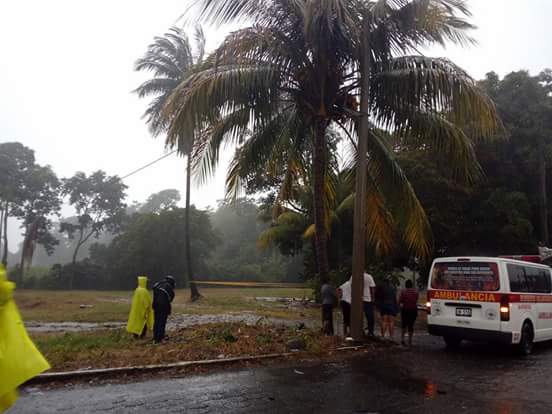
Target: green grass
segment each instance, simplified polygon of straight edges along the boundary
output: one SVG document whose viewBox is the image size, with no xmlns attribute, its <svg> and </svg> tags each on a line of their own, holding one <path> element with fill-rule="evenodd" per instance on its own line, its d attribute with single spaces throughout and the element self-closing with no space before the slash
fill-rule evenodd
<svg viewBox="0 0 552 414">
<path fill-rule="evenodd" d="M 99 349 L 103 349 L 115 347 L 119 347 L 123 348 L 129 345 L 133 342 L 133 338 L 128 334 L 122 330 L 112 330 L 94 334 L 84 333 L 68 333 L 53 335 L 36 335 L 35 340 L 38 347 L 44 352 L 50 355 L 58 353 L 65 355 L 69 353 L 77 353 Z"/>
<path fill-rule="evenodd" d="M 30 321 L 57 322 L 69 321 L 88 322 L 127 321 L 132 291 L 66 291 L 24 290 L 18 289 L 15 293 L 15 298 L 24 320 Z M 290 309 L 282 303 L 256 301 L 254 297 L 293 297 L 298 298 L 309 297 L 311 290 L 304 288 L 201 288 L 202 299 L 193 303 L 189 301 L 189 290 L 177 290 L 173 308 L 175 314 L 215 314 L 231 312 L 253 312 L 262 316 L 289 319 L 301 318 L 312 313 L 313 309 Z M 92 306 L 81 308 L 80 305 Z"/>
<path fill-rule="evenodd" d="M 120 350 L 123 352 L 133 346 L 135 340 L 129 334 L 122 330 L 79 333 L 51 334 L 36 334 L 32 335 L 34 342 L 50 363 L 54 369 L 58 367 L 62 367 L 68 364 L 74 364 L 73 368 L 79 368 L 94 367 L 95 360 L 105 358 L 105 351 L 114 350 Z"/>
</svg>

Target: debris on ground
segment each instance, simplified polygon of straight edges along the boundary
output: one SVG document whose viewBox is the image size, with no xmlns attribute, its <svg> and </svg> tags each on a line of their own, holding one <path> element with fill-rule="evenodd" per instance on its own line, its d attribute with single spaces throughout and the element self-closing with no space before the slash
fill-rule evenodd
<svg viewBox="0 0 552 414">
<path fill-rule="evenodd" d="M 304 329 L 299 332 L 293 327 L 286 326 L 256 325 L 251 326 L 243 323 L 213 323 L 205 325 L 176 329 L 171 332 L 170 340 L 157 345 L 152 344 L 151 338 L 135 339 L 122 329 L 87 332 L 76 332 L 60 334 L 33 334 L 33 338 L 52 366 L 54 371 L 106 368 L 111 368 L 136 365 L 162 364 L 185 361 L 191 361 L 226 358 L 230 357 L 263 355 L 289 352 L 290 349 L 304 351 L 310 355 L 319 355 L 343 345 L 343 338 L 323 336 L 318 329 Z"/>
</svg>

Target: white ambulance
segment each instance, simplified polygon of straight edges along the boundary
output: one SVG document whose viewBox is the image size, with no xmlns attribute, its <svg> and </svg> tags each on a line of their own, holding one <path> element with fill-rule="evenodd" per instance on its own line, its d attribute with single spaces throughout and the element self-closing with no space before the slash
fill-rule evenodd
<svg viewBox="0 0 552 414">
<path fill-rule="evenodd" d="M 530 353 L 534 342 L 552 339 L 552 281 L 551 268 L 545 265 L 504 258 L 484 257 L 450 257 L 434 259 L 428 280 L 427 320 L 429 334 L 442 336 L 448 347 L 457 347 L 464 340 L 495 342 L 516 345 L 521 353 L 526 355 Z"/>
</svg>

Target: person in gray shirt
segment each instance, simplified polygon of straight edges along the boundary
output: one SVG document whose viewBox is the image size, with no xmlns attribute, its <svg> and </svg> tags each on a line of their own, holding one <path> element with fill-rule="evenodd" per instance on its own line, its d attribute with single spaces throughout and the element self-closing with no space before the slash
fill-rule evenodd
<svg viewBox="0 0 552 414">
<path fill-rule="evenodd" d="M 333 322 L 333 308 L 337 301 L 336 289 L 327 282 L 323 282 L 321 289 L 322 311 L 322 320 L 323 330 L 324 334 L 329 335 L 334 335 Z"/>
</svg>

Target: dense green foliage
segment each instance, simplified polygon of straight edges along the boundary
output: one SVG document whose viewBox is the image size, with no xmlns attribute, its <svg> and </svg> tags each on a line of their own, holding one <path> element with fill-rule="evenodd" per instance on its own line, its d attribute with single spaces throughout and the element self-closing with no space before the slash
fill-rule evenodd
<svg viewBox="0 0 552 414">
<path fill-rule="evenodd" d="M 208 278 L 213 280 L 260 281 L 300 281 L 300 275 L 303 271 L 302 254 L 292 258 L 287 258 L 273 249 L 259 249 L 257 245 L 261 232 L 267 228 L 267 224 L 259 221 L 259 208 L 251 200 L 239 199 L 235 203 L 227 204 L 221 204 L 217 210 L 211 215 L 211 220 L 221 242 L 208 262 L 209 268 Z"/>
<path fill-rule="evenodd" d="M 52 253 L 58 242 L 52 232 L 54 225 L 52 217 L 58 214 L 61 205 L 61 201 L 59 196 L 60 184 L 57 177 L 50 166 L 40 166 L 35 161 L 34 151 L 17 142 L 0 143 L 0 244 L 2 248 L 2 263 L 6 266 L 8 259 L 8 233 L 7 224 L 10 217 L 20 221 L 23 232 L 23 243 L 20 258 L 20 269 L 25 270 L 31 266 L 36 245 L 42 246 L 48 254 Z M 23 280 L 23 274 L 21 270 L 18 274 L 18 280 Z"/>
<path fill-rule="evenodd" d="M 65 221 L 60 223 L 60 232 L 67 234 L 68 238 L 77 240 L 71 263 L 75 264 L 79 248 L 92 237 L 98 237 L 105 230 L 112 232 L 117 231 L 124 217 L 124 201 L 126 187 L 118 176 L 109 177 L 103 171 L 99 170 L 88 176 L 82 172 L 78 172 L 72 177 L 63 180 L 62 195 L 67 197 L 69 204 L 73 206 L 77 214 L 76 223 Z"/>
<path fill-rule="evenodd" d="M 185 274 L 186 264 L 186 257 L 183 253 L 186 234 L 186 228 L 184 220 L 185 209 L 179 208 L 172 208 L 156 213 L 136 214 L 131 217 L 124 232 L 114 238 L 109 246 L 101 245 L 94 245 L 91 249 L 91 261 L 103 267 L 106 279 L 110 281 L 110 287 L 117 288 L 129 288 L 135 285 L 137 275 L 146 275 L 154 279 L 159 279 L 165 275 L 173 275 L 180 286 L 186 286 L 188 281 Z M 192 253 L 193 263 L 199 274 L 204 274 L 208 272 L 206 261 L 220 241 L 213 230 L 207 212 L 198 210 L 192 207 L 190 214 L 190 237 L 192 241 Z"/>
<path fill-rule="evenodd" d="M 537 242 L 545 240 L 540 210 L 545 208 L 547 218 L 550 214 L 546 205 L 541 203 L 539 162 L 546 161 L 545 174 L 550 175 L 549 162 L 551 151 L 552 98 L 550 94 L 550 73 L 546 71 L 537 76 L 531 76 L 525 71 L 510 73 L 501 80 L 493 73 L 488 74 L 486 79 L 480 83 L 495 101 L 506 128 L 506 134 L 492 143 L 476 143 L 475 150 L 485 176 L 471 185 L 453 180 L 447 165 L 438 162 L 422 148 L 403 148 L 400 153 L 400 160 L 426 210 L 433 230 L 435 242 L 435 255 L 464 255 L 537 254 Z M 551 185 L 546 184 L 546 194 L 552 190 Z M 544 146 L 542 152 L 538 148 L 542 140 Z"/>
</svg>

